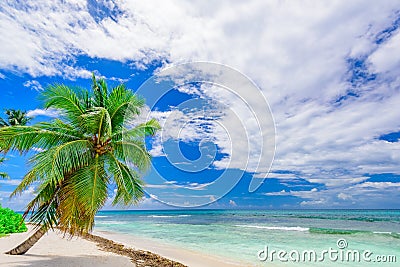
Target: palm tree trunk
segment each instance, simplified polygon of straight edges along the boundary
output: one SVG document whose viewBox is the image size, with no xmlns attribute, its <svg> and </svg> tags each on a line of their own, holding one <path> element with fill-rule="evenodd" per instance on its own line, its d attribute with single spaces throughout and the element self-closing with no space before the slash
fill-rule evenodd
<svg viewBox="0 0 400 267">
<path fill-rule="evenodd" d="M 22 255 L 26 253 L 47 231 L 47 230 L 45 227 L 41 227 L 32 235 L 26 240 L 22 243 L 13 249 L 7 252 L 6 253 L 6 254 L 15 255 Z"/>
</svg>

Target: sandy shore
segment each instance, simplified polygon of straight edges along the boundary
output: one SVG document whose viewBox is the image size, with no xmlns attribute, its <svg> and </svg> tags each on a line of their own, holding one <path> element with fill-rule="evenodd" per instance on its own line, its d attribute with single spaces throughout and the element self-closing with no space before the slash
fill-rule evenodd
<svg viewBox="0 0 400 267">
<path fill-rule="evenodd" d="M 29 231 L 24 233 L 12 234 L 6 237 L 0 238 L 0 266 L 17 267 L 25 266 L 34 267 L 52 266 L 69 267 L 77 267 L 96 266 L 104 267 L 113 266 L 130 267 L 135 266 L 128 257 L 122 256 L 112 253 L 99 250 L 95 243 L 79 238 L 66 239 L 60 234 L 50 231 L 44 236 L 29 250 L 27 254 L 19 256 L 3 254 L 26 239 L 33 233 Z"/>
<path fill-rule="evenodd" d="M 213 257 L 208 255 L 200 254 L 190 250 L 184 250 L 170 246 L 162 245 L 155 241 L 146 239 L 119 234 L 98 231 L 91 235 L 84 238 L 79 238 L 75 237 L 71 239 L 63 238 L 62 234 L 50 231 L 43 237 L 38 242 L 27 254 L 19 256 L 14 256 L 3 254 L 20 243 L 33 233 L 30 231 L 24 233 L 12 234 L 6 237 L 0 238 L 0 266 L 18 267 L 25 266 L 35 267 L 44 266 L 75 267 L 93 266 L 100 267 L 112 266 L 129 267 L 152 266 L 156 267 L 167 266 L 181 267 L 185 265 L 191 267 L 236 267 L 245 265 L 238 265 L 225 259 Z"/>
<path fill-rule="evenodd" d="M 192 267 L 235 267 L 242 266 L 240 267 L 251 266 L 244 263 L 235 262 L 229 259 L 221 258 L 209 255 L 198 253 L 195 251 L 189 249 L 184 249 L 176 247 L 169 245 L 165 245 L 157 241 L 132 235 L 127 235 L 104 231 L 95 231 L 94 234 L 114 241 L 136 250 L 149 251 L 161 256 L 181 263 L 187 266 Z"/>
</svg>

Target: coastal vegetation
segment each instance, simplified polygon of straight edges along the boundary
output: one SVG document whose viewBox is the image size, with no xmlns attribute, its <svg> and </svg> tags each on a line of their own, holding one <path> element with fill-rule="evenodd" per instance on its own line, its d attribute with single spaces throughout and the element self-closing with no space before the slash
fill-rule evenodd
<svg viewBox="0 0 400 267">
<path fill-rule="evenodd" d="M 0 237 L 11 233 L 18 233 L 27 231 L 27 228 L 24 222 L 21 214 L 19 214 L 12 210 L 8 208 L 4 208 L 0 206 Z"/>
</svg>

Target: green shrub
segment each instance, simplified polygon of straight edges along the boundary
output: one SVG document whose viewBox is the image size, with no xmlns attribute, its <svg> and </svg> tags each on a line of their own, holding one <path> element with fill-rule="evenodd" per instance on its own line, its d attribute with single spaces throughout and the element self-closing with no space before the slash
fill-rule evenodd
<svg viewBox="0 0 400 267">
<path fill-rule="evenodd" d="M 11 233 L 18 233 L 27 231 L 27 228 L 23 220 L 21 215 L 8 208 L 4 208 L 0 207 L 0 236 Z"/>
</svg>

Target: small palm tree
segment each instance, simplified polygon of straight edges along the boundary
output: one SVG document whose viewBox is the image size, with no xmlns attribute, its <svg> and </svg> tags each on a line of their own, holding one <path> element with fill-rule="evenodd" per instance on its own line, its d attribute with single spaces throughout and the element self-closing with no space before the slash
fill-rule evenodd
<svg viewBox="0 0 400 267">
<path fill-rule="evenodd" d="M 0 172 L 0 177 L 3 178 L 8 178 L 8 174 L 3 172 Z M 4 162 L 5 158 L 4 157 L 0 157 L 0 164 Z"/>
<path fill-rule="evenodd" d="M 28 205 L 24 217 L 31 212 L 30 220 L 36 224 L 38 230 L 23 243 L 7 253 L 12 254 L 23 254 L 39 240 L 47 230 L 56 226 L 67 234 L 79 235 L 92 231 L 95 214 L 103 207 L 109 196 L 110 187 L 116 187 L 113 204 L 135 205 L 143 196 L 142 181 L 140 177 L 149 166 L 150 158 L 145 146 L 144 137 L 154 134 L 160 127 L 157 121 L 153 119 L 130 128 L 124 122 L 134 119 L 140 112 L 145 103 L 123 85 L 118 85 L 110 91 L 103 79 L 97 80 L 93 77 L 93 91 L 74 89 L 64 85 L 49 86 L 41 95 L 46 108 L 55 108 L 61 111 L 62 117 L 49 122 L 45 122 L 30 126 L 17 126 L 0 128 L 0 146 L 5 150 L 16 150 L 23 153 L 30 151 L 35 147 L 43 150 L 30 158 L 31 169 L 24 177 L 21 183 L 12 194 L 12 196 L 22 192 L 33 183 L 38 183 L 36 195 Z"/>
<path fill-rule="evenodd" d="M 7 120 L 5 120 L 2 118 L 0 118 L 0 127 L 11 126 L 21 125 L 25 125 L 33 118 L 28 117 L 26 111 L 17 110 L 13 109 L 6 109 L 5 113 L 7 116 Z"/>
<path fill-rule="evenodd" d="M 5 113 L 7 116 L 7 121 L 0 117 L 0 127 L 14 126 L 17 125 L 25 125 L 33 118 L 31 118 L 27 116 L 27 112 L 19 110 L 10 109 L 6 109 Z M 3 178 L 8 178 L 8 174 L 3 172 L 0 172 L 0 177 Z M 4 157 L 0 157 L 0 164 L 4 162 L 5 158 Z M 3 151 L 0 146 L 0 152 L 4 152 Z"/>
</svg>

